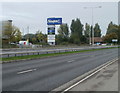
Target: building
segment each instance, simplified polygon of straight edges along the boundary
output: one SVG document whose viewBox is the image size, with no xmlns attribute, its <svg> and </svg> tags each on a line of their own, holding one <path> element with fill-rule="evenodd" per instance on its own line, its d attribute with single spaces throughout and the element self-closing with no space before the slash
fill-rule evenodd
<svg viewBox="0 0 120 93">
<path fill-rule="evenodd" d="M 12 30 L 12 20 L 6 20 L 1 22 L 2 24 L 2 39 L 8 39 L 8 37 L 9 36 L 5 35 L 6 31 L 10 31 L 10 27 Z M 9 30 L 8 28 L 9 26 Z"/>
<path fill-rule="evenodd" d="M 100 37 L 94 37 L 94 43 L 103 43 L 103 39 Z"/>
</svg>

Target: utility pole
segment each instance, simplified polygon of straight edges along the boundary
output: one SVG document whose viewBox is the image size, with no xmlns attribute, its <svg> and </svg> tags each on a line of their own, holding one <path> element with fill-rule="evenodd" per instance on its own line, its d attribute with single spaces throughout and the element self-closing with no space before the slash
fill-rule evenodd
<svg viewBox="0 0 120 93">
<path fill-rule="evenodd" d="M 27 40 L 29 43 L 29 26 L 27 26 L 28 35 Z"/>
<path fill-rule="evenodd" d="M 94 24 L 93 11 L 93 6 L 92 9 L 92 30 L 91 28 L 92 32 L 92 45 L 94 45 Z"/>
<path fill-rule="evenodd" d="M 24 37 L 24 28 L 22 28 L 23 30 L 22 32 L 23 34 Z"/>
<path fill-rule="evenodd" d="M 89 34 L 89 43 L 91 46 L 91 41 L 92 41 L 92 45 L 94 45 L 94 28 L 93 30 L 94 26 L 94 9 L 98 8 L 102 8 L 102 6 L 97 6 L 99 7 L 84 7 L 84 9 L 91 9 L 92 14 L 91 18 L 92 16 L 91 20 L 92 18 L 92 25 L 91 23 L 92 30 L 91 28 L 92 36 L 91 35 L 90 31 Z M 91 39 L 92 37 L 92 40 Z"/>
</svg>

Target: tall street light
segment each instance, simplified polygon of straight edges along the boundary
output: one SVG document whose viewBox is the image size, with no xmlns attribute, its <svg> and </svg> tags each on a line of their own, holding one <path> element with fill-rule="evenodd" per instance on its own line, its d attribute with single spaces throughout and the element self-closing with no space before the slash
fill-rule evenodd
<svg viewBox="0 0 120 93">
<path fill-rule="evenodd" d="M 90 31 L 89 33 L 89 43 L 91 46 L 91 37 L 92 39 L 92 45 L 94 45 L 94 31 L 93 26 L 94 28 L 93 24 L 94 26 L 94 17 L 93 19 L 94 13 L 93 15 L 94 9 L 98 8 L 102 8 L 102 6 L 97 6 L 99 7 L 84 7 L 84 9 L 91 9 L 92 15 L 92 30 L 91 28 L 92 32 L 91 30 L 92 34 L 92 38 L 91 35 Z"/>
</svg>

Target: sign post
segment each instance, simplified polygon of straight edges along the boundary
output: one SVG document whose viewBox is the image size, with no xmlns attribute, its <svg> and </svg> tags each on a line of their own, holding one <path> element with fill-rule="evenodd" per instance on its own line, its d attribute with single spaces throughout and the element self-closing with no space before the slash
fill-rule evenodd
<svg viewBox="0 0 120 93">
<path fill-rule="evenodd" d="M 115 45 L 118 41 L 118 39 L 112 39 L 112 41 L 114 44 Z"/>
<path fill-rule="evenodd" d="M 56 18 L 52 17 L 54 18 L 47 18 L 48 31 L 46 32 L 48 32 L 47 41 L 49 45 L 55 45 L 55 25 L 59 25 L 62 24 L 62 18 Z"/>
</svg>

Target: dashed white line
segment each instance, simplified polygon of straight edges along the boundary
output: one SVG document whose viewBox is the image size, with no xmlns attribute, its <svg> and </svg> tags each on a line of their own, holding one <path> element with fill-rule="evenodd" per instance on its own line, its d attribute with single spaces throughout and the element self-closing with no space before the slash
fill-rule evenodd
<svg viewBox="0 0 120 93">
<path fill-rule="evenodd" d="M 66 62 L 71 63 L 76 60 L 70 60 Z"/>
<path fill-rule="evenodd" d="M 17 73 L 17 74 L 21 74 L 31 72 L 36 70 L 38 69 L 31 69 L 23 71 Z"/>
</svg>

